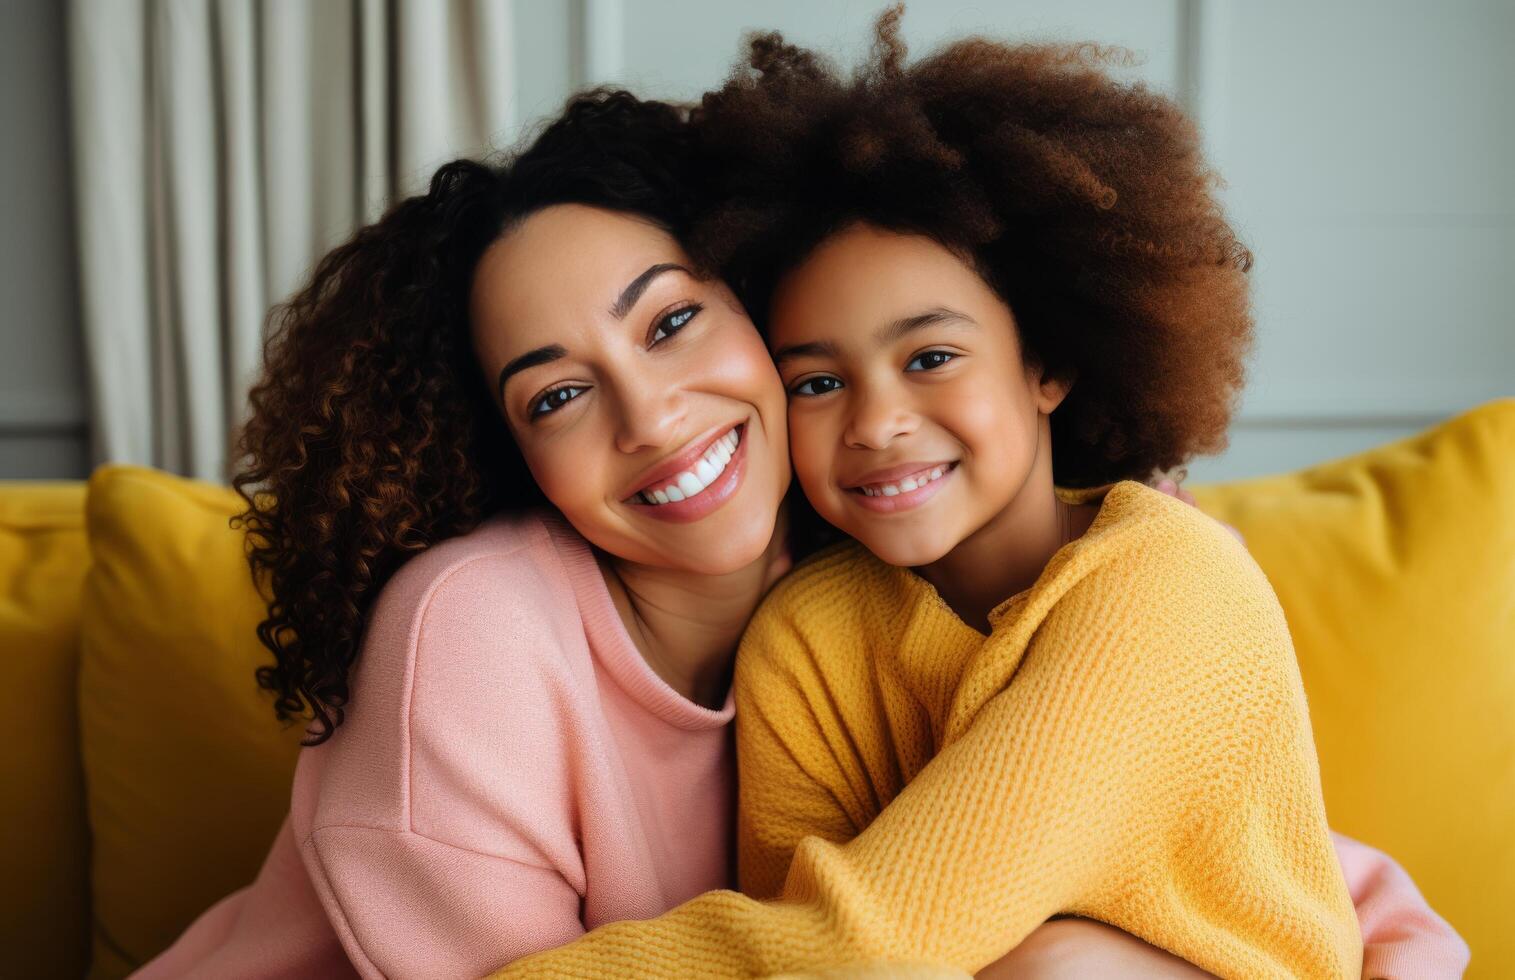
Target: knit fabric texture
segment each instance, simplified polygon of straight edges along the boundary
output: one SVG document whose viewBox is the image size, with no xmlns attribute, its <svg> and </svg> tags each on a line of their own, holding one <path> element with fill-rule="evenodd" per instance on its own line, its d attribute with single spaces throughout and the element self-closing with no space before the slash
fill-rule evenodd
<svg viewBox="0 0 1515 980">
<path fill-rule="evenodd" d="M 1359 925 L 1327 825 L 1305 697 L 1283 613 L 1270 586 L 1242 545 L 1200 512 L 1137 482 L 1059 493 L 1068 502 L 1103 499 L 1088 531 L 1056 552 L 1034 585 L 993 609 L 988 637 L 961 621 L 925 580 L 849 544 L 824 552 L 778 585 L 750 625 L 739 654 L 735 684 L 740 779 L 739 856 L 742 892 L 708 892 L 649 922 L 611 923 L 564 947 L 518 961 L 494 976 L 749 976 L 820 973 L 853 964 L 929 964 L 972 972 L 991 964 L 1054 914 L 1067 913 L 1103 920 L 1222 977 L 1358 977 L 1363 963 Z"/>
</svg>

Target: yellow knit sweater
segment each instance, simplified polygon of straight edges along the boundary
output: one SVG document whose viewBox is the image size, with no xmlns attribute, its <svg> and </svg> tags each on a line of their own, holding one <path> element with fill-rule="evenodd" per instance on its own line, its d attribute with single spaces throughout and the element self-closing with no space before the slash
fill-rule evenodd
<svg viewBox="0 0 1515 980">
<path fill-rule="evenodd" d="M 519 961 L 495 976 L 756 976 L 889 961 L 977 970 L 996 960 L 1052 915 L 1069 912 L 1109 922 L 1222 977 L 1358 977 L 1361 967 L 1360 929 L 1328 833 L 1304 695 L 1282 611 L 1262 572 L 1234 539 L 1198 511 L 1136 482 L 1114 484 L 1089 530 L 1056 553 L 1034 585 L 994 609 L 987 638 L 961 621 L 922 578 L 849 545 L 823 553 L 784 580 L 759 610 L 741 644 L 736 681 L 740 789 L 739 852 L 742 894 L 709 892 L 653 920 L 609 924 L 568 945 Z M 1101 491 L 1058 492 L 1069 501 L 1091 499 Z"/>
</svg>

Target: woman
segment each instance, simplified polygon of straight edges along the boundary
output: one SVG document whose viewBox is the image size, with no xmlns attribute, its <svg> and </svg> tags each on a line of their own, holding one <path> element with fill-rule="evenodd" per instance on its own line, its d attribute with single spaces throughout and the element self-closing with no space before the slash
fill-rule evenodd
<svg viewBox="0 0 1515 980">
<path fill-rule="evenodd" d="M 408 200 L 325 259 L 273 335 L 244 443 L 253 463 L 236 483 L 248 495 L 255 570 L 270 577 L 275 599 L 260 633 L 279 661 L 259 674 L 287 717 L 309 708 L 316 718 L 297 769 L 289 818 L 255 884 L 216 905 L 142 975 L 474 975 L 616 919 L 649 917 L 732 880 L 731 662 L 737 639 L 765 589 L 786 567 L 781 502 L 789 478 L 782 386 L 757 333 L 725 285 L 704 275 L 679 242 L 695 209 L 682 189 L 693 183 L 687 134 L 675 109 L 612 94 L 581 97 L 521 158 L 499 170 L 459 161 L 440 170 L 428 194 Z"/>
</svg>

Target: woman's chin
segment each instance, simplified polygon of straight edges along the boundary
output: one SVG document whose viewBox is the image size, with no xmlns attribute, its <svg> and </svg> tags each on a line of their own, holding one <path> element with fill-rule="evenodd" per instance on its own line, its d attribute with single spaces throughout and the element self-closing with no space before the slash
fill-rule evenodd
<svg viewBox="0 0 1515 980">
<path fill-rule="evenodd" d="M 707 520 L 685 525 L 670 525 L 669 534 L 640 532 L 634 535 L 585 535 L 601 550 L 613 558 L 645 566 L 701 576 L 719 576 L 733 574 L 766 559 L 777 522 L 777 504 L 762 518 L 739 522 Z"/>
<path fill-rule="evenodd" d="M 671 566 L 693 573 L 710 576 L 728 575 L 739 572 L 766 558 L 770 550 L 770 545 L 777 521 L 771 516 L 766 522 L 753 522 L 751 526 L 726 529 L 707 543 L 695 544 L 667 556 Z"/>
</svg>

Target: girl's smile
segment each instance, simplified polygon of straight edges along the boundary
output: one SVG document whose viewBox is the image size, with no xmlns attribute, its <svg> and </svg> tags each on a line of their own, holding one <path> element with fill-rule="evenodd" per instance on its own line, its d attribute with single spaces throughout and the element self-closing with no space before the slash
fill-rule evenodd
<svg viewBox="0 0 1515 980">
<path fill-rule="evenodd" d="M 844 486 L 853 504 L 881 514 L 897 513 L 921 506 L 936 496 L 955 472 L 959 462 L 953 461 L 925 464 L 910 463 L 868 473 L 853 484 Z"/>
<path fill-rule="evenodd" d="M 789 441 L 796 476 L 818 514 L 890 564 L 920 568 L 935 563 L 991 527 L 997 529 L 985 552 L 993 554 L 1028 530 L 1027 518 L 1012 507 L 1038 466 L 1051 469 L 1046 420 L 1072 383 L 1046 377 L 1021 347 L 1013 313 L 969 262 L 936 241 L 859 222 L 831 234 L 780 280 L 769 312 L 769 340 L 788 394 Z"/>
</svg>

